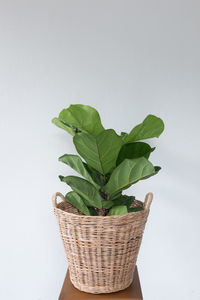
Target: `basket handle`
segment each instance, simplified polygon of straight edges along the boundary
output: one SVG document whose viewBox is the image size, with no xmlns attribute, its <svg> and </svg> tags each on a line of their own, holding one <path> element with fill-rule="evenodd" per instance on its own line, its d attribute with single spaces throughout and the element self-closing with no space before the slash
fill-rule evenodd
<svg viewBox="0 0 200 300">
<path fill-rule="evenodd" d="M 61 201 L 65 201 L 65 199 L 62 193 L 58 192 L 57 191 L 54 195 L 53 193 L 52 199 L 53 207 L 56 208 L 57 208 L 57 198 L 58 196 L 63 200 Z"/>
<path fill-rule="evenodd" d="M 144 204 L 144 208 L 145 210 L 149 210 L 153 199 L 153 192 L 152 194 L 151 192 L 147 194 L 145 198 Z"/>
</svg>

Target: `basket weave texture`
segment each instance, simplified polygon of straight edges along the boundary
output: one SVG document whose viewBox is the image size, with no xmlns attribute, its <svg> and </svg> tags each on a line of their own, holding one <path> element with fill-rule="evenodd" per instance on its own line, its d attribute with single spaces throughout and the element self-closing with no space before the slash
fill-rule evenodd
<svg viewBox="0 0 200 300">
<path fill-rule="evenodd" d="M 65 202 L 64 196 L 60 193 L 53 194 L 54 211 L 58 221 L 60 232 L 64 247 L 68 263 L 69 269 L 70 279 L 73 285 L 78 289 L 85 292 L 95 294 L 115 292 L 126 288 L 132 283 L 134 271 L 139 250 L 153 195 L 151 193 L 147 194 L 144 203 L 136 201 L 135 205 L 143 206 L 144 210 L 119 216 L 87 216 L 83 215 L 69 203 Z M 63 201 L 57 204 L 56 199 L 59 195 Z"/>
</svg>

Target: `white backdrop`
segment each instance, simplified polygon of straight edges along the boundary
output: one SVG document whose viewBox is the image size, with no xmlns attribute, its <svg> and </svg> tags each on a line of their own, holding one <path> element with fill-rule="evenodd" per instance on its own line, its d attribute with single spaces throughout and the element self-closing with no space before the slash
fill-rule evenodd
<svg viewBox="0 0 200 300">
<path fill-rule="evenodd" d="M 164 134 L 150 143 L 158 147 L 151 157 L 152 162 L 163 167 L 159 175 L 135 185 L 127 191 L 143 201 L 147 192 L 152 191 L 155 195 L 138 260 L 139 271 L 145 300 L 166 300 L 170 299 L 183 300 L 200 300 L 199 275 L 200 264 L 199 223 L 200 200 L 198 191 L 200 162 L 199 156 L 200 72 L 200 20 L 199 16 L 200 2 L 193 0 L 148 1 L 120 0 L 56 0 L 22 0 L 12 1 L 0 0 L 0 80 L 1 168 L 1 189 L 0 220 L 1 240 L 0 271 L 1 275 L 0 300 L 57 300 L 67 267 L 64 253 L 51 203 L 51 196 L 56 191 L 67 192 L 68 188 L 56 178 L 59 174 L 68 175 L 72 174 L 71 170 L 57 161 L 58 157 L 65 153 L 73 153 L 74 149 L 71 138 L 68 134 L 51 124 L 51 119 L 58 114 L 60 110 L 74 103 L 88 104 L 98 108 L 105 128 L 114 128 L 118 131 L 128 131 L 150 113 L 160 116 L 165 121 L 166 127 Z"/>
</svg>

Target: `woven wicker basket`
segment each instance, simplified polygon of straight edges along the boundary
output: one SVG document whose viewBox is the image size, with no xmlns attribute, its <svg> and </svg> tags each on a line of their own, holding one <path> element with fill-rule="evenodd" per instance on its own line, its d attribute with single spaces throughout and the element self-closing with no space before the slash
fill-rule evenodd
<svg viewBox="0 0 200 300">
<path fill-rule="evenodd" d="M 64 246 L 68 262 L 70 277 L 72 284 L 78 289 L 85 292 L 94 294 L 115 292 L 126 288 L 132 283 L 134 270 L 145 226 L 149 212 L 150 205 L 153 197 L 152 193 L 147 194 L 144 203 L 136 200 L 136 205 L 143 206 L 144 210 L 119 216 L 86 216 L 81 214 L 73 206 L 66 202 L 64 196 L 60 193 L 55 193 L 52 199 L 53 201 L 54 211 L 58 221 L 61 236 Z M 58 195 L 63 201 L 57 204 L 57 199 Z"/>
</svg>

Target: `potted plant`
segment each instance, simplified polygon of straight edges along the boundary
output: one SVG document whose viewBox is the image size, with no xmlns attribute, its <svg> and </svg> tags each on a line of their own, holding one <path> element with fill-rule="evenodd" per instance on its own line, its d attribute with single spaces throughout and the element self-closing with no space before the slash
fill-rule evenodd
<svg viewBox="0 0 200 300">
<path fill-rule="evenodd" d="M 114 292 L 124 289 L 130 285 L 133 279 L 133 274 L 139 250 L 153 195 L 148 192 L 144 203 L 136 200 L 134 196 L 124 195 L 125 190 L 140 180 L 146 179 L 158 173 L 161 168 L 152 164 L 149 160 L 149 156 L 155 149 L 148 144 L 140 141 L 151 138 L 159 137 L 164 129 L 164 124 L 161 119 L 153 115 L 148 115 L 143 122 L 133 128 L 130 133 L 122 132 L 120 136 L 112 129 L 104 129 L 97 111 L 89 106 L 77 104 L 62 110 L 58 118 L 54 118 L 52 122 L 72 135 L 75 147 L 79 155 L 65 154 L 58 159 L 72 168 L 82 176 L 59 176 L 60 180 L 69 185 L 72 190 L 64 196 L 60 193 L 54 193 L 53 198 L 54 211 L 57 217 L 61 235 L 67 257 L 71 282 L 77 289 L 90 293 L 107 293 Z M 62 198 L 62 202 L 57 203 L 57 196 Z"/>
</svg>

